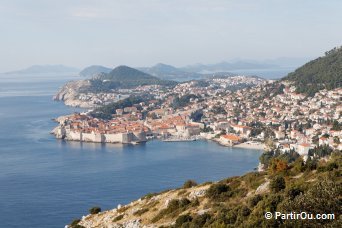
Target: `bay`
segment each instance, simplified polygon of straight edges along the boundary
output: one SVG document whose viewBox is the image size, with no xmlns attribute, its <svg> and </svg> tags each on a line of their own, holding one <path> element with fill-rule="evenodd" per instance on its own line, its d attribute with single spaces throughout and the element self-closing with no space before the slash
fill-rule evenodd
<svg viewBox="0 0 342 228">
<path fill-rule="evenodd" d="M 75 80 L 78 76 L 68 75 L 45 75 L 0 75 L 0 227 L 62 227 L 73 220 L 87 214 L 90 207 L 99 206 L 103 209 L 110 209 L 115 207 L 119 204 L 126 204 L 150 192 L 157 192 L 171 188 L 179 187 L 188 179 L 193 179 L 198 182 L 213 181 L 231 176 L 240 175 L 253 170 L 257 165 L 261 151 L 223 147 L 215 143 L 206 141 L 166 143 L 154 140 L 137 146 L 114 144 L 105 144 L 70 142 L 55 139 L 49 132 L 57 125 L 51 119 L 58 116 L 71 113 L 79 109 L 67 107 L 62 103 L 52 101 L 52 96 L 62 84 L 69 80 Z"/>
</svg>

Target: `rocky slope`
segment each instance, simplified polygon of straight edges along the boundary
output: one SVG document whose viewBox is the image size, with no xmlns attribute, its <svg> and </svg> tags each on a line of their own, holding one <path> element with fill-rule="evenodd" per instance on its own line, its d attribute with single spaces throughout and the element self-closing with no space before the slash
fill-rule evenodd
<svg viewBox="0 0 342 228">
<path fill-rule="evenodd" d="M 62 87 L 53 98 L 54 100 L 59 101 L 64 101 L 65 104 L 69 106 L 79 107 L 84 108 L 89 108 L 93 106 L 91 103 L 78 99 L 80 94 L 84 89 L 88 88 L 92 85 L 91 84 L 89 80 L 80 80 L 76 81 L 73 81 L 69 82 Z"/>
<path fill-rule="evenodd" d="M 198 185 L 193 181 L 187 181 L 182 188 L 168 190 L 158 194 L 149 194 L 124 206 L 118 205 L 115 209 L 97 213 L 100 209 L 92 214 L 83 217 L 79 220 L 74 220 L 70 227 L 93 227 L 110 227 L 114 228 L 129 227 L 135 228 L 142 227 L 250 227 L 315 227 L 319 226 L 328 227 L 338 227 L 341 221 L 342 203 L 340 195 L 342 188 L 340 173 L 341 174 L 342 161 L 341 152 L 337 152 L 328 159 L 322 159 L 313 165 L 312 161 L 308 161 L 304 164 L 302 159 L 298 158 L 293 164 L 287 164 L 275 159 L 267 172 L 253 172 L 240 177 L 233 177 L 217 182 Z M 274 214 L 277 210 L 282 213 L 299 212 L 303 211 L 314 214 L 331 213 L 336 217 L 329 220 L 295 220 L 265 219 L 265 213 L 270 212 Z"/>
</svg>

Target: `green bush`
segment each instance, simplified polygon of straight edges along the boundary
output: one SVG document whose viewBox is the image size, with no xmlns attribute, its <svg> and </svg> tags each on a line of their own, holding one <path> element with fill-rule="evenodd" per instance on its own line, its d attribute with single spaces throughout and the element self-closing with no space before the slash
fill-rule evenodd
<svg viewBox="0 0 342 228">
<path fill-rule="evenodd" d="M 253 207 L 257 205 L 259 201 L 260 201 L 264 198 L 260 195 L 258 194 L 254 196 L 249 199 L 249 203 L 248 201 L 250 207 Z"/>
<path fill-rule="evenodd" d="M 292 200 L 294 199 L 299 195 L 303 193 L 302 189 L 301 189 L 297 187 L 293 187 L 289 189 L 288 190 L 286 193 L 287 196 Z"/>
<path fill-rule="evenodd" d="M 213 200 L 217 200 L 218 201 L 226 199 L 226 198 L 231 196 L 232 194 L 230 187 L 228 185 L 220 183 L 218 183 L 210 186 L 205 195 Z"/>
<path fill-rule="evenodd" d="M 248 216 L 251 212 L 251 210 L 246 206 L 242 206 L 239 211 L 239 216 L 243 216 L 244 217 Z"/>
<path fill-rule="evenodd" d="M 283 188 L 284 190 L 286 186 L 285 179 L 281 176 L 277 176 L 271 180 L 270 185 L 270 190 L 275 193 L 276 193 L 282 190 Z"/>
<path fill-rule="evenodd" d="M 189 188 L 199 185 L 193 180 L 188 180 L 183 184 L 183 188 Z"/>
<path fill-rule="evenodd" d="M 191 216 L 187 214 L 188 215 L 182 215 L 177 218 L 175 223 L 175 227 L 178 227 L 176 228 L 180 227 L 184 224 L 192 221 L 192 217 Z"/>
<path fill-rule="evenodd" d="M 171 215 L 174 216 L 182 212 L 187 209 L 190 204 L 191 206 L 191 201 L 186 198 L 183 198 L 179 200 L 177 199 L 172 199 L 168 204 L 167 208 L 164 209 L 159 212 L 151 221 L 153 223 L 157 222 L 158 221 L 163 217 L 167 215 Z"/>
<path fill-rule="evenodd" d="M 194 223 L 195 227 L 203 227 L 206 223 L 210 221 L 211 217 L 211 215 L 207 213 L 203 213 L 205 214 L 199 215 L 193 218 L 192 223 L 193 225 Z"/>
<path fill-rule="evenodd" d="M 101 212 L 101 208 L 99 207 L 94 207 L 90 209 L 89 208 L 89 213 L 92 214 L 97 214 Z"/>
</svg>

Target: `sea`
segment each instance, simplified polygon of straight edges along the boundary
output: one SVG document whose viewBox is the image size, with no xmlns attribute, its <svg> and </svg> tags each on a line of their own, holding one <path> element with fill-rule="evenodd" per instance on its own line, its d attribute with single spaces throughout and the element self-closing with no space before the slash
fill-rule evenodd
<svg viewBox="0 0 342 228">
<path fill-rule="evenodd" d="M 159 192 L 168 189 L 179 187 L 188 179 L 192 179 L 200 183 L 208 181 L 215 181 L 232 176 L 240 175 L 253 170 L 258 164 L 258 158 L 263 151 L 224 147 L 210 141 L 178 142 L 163 142 L 155 140 L 139 145 L 103 144 L 92 143 L 70 142 L 56 139 L 49 133 L 56 125 L 52 118 L 82 110 L 65 106 L 62 102 L 53 101 L 52 96 L 67 81 L 80 79 L 76 74 L 52 74 L 0 74 L 0 227 L 63 227 L 75 219 L 87 214 L 90 207 L 99 206 L 103 210 L 115 208 L 119 204 L 126 204 L 148 193 Z"/>
</svg>

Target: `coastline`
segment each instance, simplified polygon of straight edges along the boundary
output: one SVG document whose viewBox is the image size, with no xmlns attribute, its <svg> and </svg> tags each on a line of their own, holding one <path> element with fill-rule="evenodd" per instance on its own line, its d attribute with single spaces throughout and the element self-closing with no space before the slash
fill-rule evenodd
<svg viewBox="0 0 342 228">
<path fill-rule="evenodd" d="M 222 146 L 236 148 L 250 149 L 255 150 L 264 150 L 265 148 L 265 144 L 263 143 L 251 141 L 249 141 L 242 143 L 233 145 L 226 143 L 219 139 L 215 138 L 211 139 L 211 141 L 213 141 L 217 143 Z"/>
<path fill-rule="evenodd" d="M 265 146 L 265 144 L 261 143 L 256 143 L 249 141 L 247 142 L 246 142 L 239 144 L 233 146 L 233 147 L 240 148 L 250 149 L 259 150 L 264 150 Z"/>
</svg>

